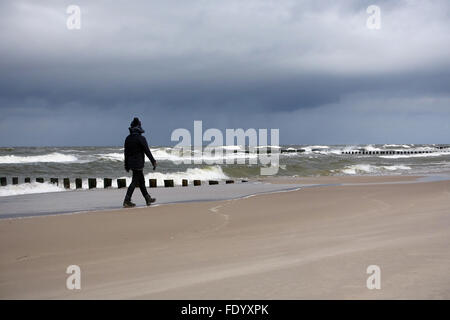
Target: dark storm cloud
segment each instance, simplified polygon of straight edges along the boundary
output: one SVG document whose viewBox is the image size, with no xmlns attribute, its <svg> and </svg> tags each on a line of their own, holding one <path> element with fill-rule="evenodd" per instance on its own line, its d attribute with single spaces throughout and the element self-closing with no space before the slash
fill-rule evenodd
<svg viewBox="0 0 450 320">
<path fill-rule="evenodd" d="M 354 142 L 355 132 L 348 127 L 356 122 L 365 123 L 356 136 L 363 142 L 392 137 L 407 137 L 435 142 L 450 132 L 443 119 L 449 120 L 450 66 L 450 4 L 446 1 L 376 1 L 381 9 L 381 30 L 369 30 L 366 26 L 366 8 L 372 1 L 236 1 L 113 1 L 17 1 L 0 3 L 0 71 L 0 144 L 120 144 L 121 136 L 132 115 L 139 115 L 151 123 L 154 141 L 168 144 L 171 130 L 177 127 L 191 127 L 194 119 L 204 120 L 210 127 L 280 127 L 282 143 L 309 143 Z M 400 123 L 406 120 L 411 121 L 410 130 L 421 127 L 417 112 L 426 113 L 426 123 L 434 128 L 421 136 L 406 133 L 396 125 L 387 128 L 382 135 L 374 123 Z M 66 7 L 71 4 L 80 5 L 82 13 L 82 30 L 70 31 L 66 29 Z M 12 127 L 21 133 L 12 139 L 6 135 Z M 297 124 L 306 122 L 308 129 L 299 129 Z M 340 130 L 339 135 L 325 128 Z"/>
</svg>

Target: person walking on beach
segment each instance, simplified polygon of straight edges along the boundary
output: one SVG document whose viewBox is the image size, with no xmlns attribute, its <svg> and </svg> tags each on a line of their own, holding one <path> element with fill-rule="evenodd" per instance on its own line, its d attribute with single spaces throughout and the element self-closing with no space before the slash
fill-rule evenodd
<svg viewBox="0 0 450 320">
<path fill-rule="evenodd" d="M 133 173 L 132 177 L 132 181 L 128 189 L 122 206 L 126 208 L 134 207 L 136 205 L 131 202 L 132 195 L 136 186 L 138 185 L 146 201 L 147 207 L 156 200 L 149 195 L 145 186 L 145 181 L 143 171 L 145 160 L 145 154 L 149 159 L 153 166 L 153 170 L 155 170 L 157 164 L 149 148 L 145 137 L 141 134 L 145 132 L 142 128 L 140 120 L 136 117 L 132 121 L 129 129 L 130 133 L 125 140 L 124 149 L 125 160 L 124 165 L 126 171 L 132 170 Z"/>
</svg>

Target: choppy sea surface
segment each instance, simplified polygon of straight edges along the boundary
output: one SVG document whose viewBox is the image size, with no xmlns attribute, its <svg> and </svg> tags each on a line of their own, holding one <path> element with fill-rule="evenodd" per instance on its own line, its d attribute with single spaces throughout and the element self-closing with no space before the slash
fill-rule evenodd
<svg viewBox="0 0 450 320">
<path fill-rule="evenodd" d="M 317 176 L 340 175 L 420 175 L 444 173 L 450 172 L 450 148 L 441 149 L 436 145 L 423 145 L 405 144 L 401 145 L 385 144 L 383 145 L 296 145 L 282 146 L 283 149 L 302 149 L 302 152 L 294 152 L 278 153 L 280 166 L 277 176 Z M 103 186 L 103 178 L 126 178 L 130 182 L 130 174 L 123 170 L 123 147 L 15 147 L 11 148 L 0 148 L 0 177 L 7 177 L 8 185 L 0 188 L 0 196 L 43 192 L 64 191 L 63 187 L 44 183 L 24 183 L 24 177 L 31 177 L 34 182 L 36 177 L 43 177 L 47 182 L 51 177 L 71 179 L 73 189 L 74 178 L 83 178 L 83 188 L 87 188 L 87 178 L 98 178 L 98 188 Z M 196 180 L 221 180 L 229 178 L 243 179 L 261 178 L 261 155 L 246 152 L 244 147 L 236 146 L 223 146 L 223 153 L 214 154 L 192 151 L 182 154 L 170 147 L 150 147 L 158 165 L 156 172 L 151 169 L 151 164 L 147 163 L 144 173 L 147 181 L 151 178 L 158 178 L 158 184 L 162 184 L 164 179 L 174 179 L 175 184 L 181 184 L 181 179 Z M 402 154 L 357 154 L 349 155 L 341 153 L 353 150 L 380 151 L 386 150 L 405 151 L 432 151 L 432 153 Z M 12 177 L 19 177 L 19 185 L 12 185 L 11 181 Z"/>
</svg>

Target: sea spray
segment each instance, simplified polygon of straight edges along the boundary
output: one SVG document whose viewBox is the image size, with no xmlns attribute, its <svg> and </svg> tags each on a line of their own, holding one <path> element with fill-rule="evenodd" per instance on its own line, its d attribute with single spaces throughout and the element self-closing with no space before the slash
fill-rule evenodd
<svg viewBox="0 0 450 320">
<path fill-rule="evenodd" d="M 40 155 L 32 156 L 22 156 L 10 155 L 0 156 L 0 164 L 28 163 L 38 163 L 43 162 L 47 163 L 56 162 L 62 163 L 67 162 L 73 162 L 78 161 L 77 157 L 73 155 L 68 155 L 60 153 L 53 153 L 49 154 Z"/>
<path fill-rule="evenodd" d="M 32 183 L 28 183 L 16 185 L 10 185 L 0 188 L 0 197 L 27 194 L 42 193 L 55 192 L 59 192 L 64 191 L 64 188 L 48 183 L 38 183 L 34 182 Z"/>
<path fill-rule="evenodd" d="M 411 170 L 411 167 L 410 167 L 403 165 L 379 166 L 367 164 L 358 164 L 354 165 L 346 166 L 345 168 L 341 169 L 341 172 L 348 175 L 364 174 L 377 174 L 386 173 L 385 171 L 393 172 L 395 171 L 399 172 L 407 170 Z"/>
</svg>

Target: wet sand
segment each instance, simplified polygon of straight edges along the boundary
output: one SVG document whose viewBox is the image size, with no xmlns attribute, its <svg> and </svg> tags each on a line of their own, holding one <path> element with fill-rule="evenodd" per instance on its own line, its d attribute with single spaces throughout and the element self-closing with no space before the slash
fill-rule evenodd
<svg viewBox="0 0 450 320">
<path fill-rule="evenodd" d="M 405 184 L 329 186 L 306 188 L 296 191 L 258 195 L 244 199 L 170 204 L 147 208 L 129 209 L 21 219 L 0 219 L 0 298 L 51 299 L 167 299 L 353 299 L 446 299 L 450 298 L 450 188 L 450 181 Z M 66 267 L 73 264 L 81 266 L 81 290 L 69 291 L 66 287 Z M 381 269 L 381 290 L 369 290 L 366 286 L 368 265 L 378 265 Z M 363 177 L 362 182 L 393 182 L 393 178 Z M 324 179 L 311 179 L 307 182 L 323 183 Z M 304 179 L 298 179 L 297 183 L 306 183 Z"/>
<path fill-rule="evenodd" d="M 0 210 L 0 219 L 8 218 L 29 217 L 82 212 L 86 211 L 115 210 L 122 209 L 122 205 L 127 189 L 96 189 L 34 194 L 30 194 L 1 197 Z M 257 194 L 296 189 L 302 185 L 293 183 L 285 184 L 279 183 L 275 184 L 271 183 L 252 182 L 244 183 L 227 184 L 223 183 L 211 186 L 206 184 L 199 186 L 180 187 L 168 188 L 161 187 L 157 188 L 147 188 L 148 192 L 157 199 L 153 206 L 160 205 L 164 205 L 170 203 L 194 202 L 235 199 Z M 136 189 L 132 200 L 139 207 L 146 207 L 145 201 L 138 189 Z"/>
</svg>

